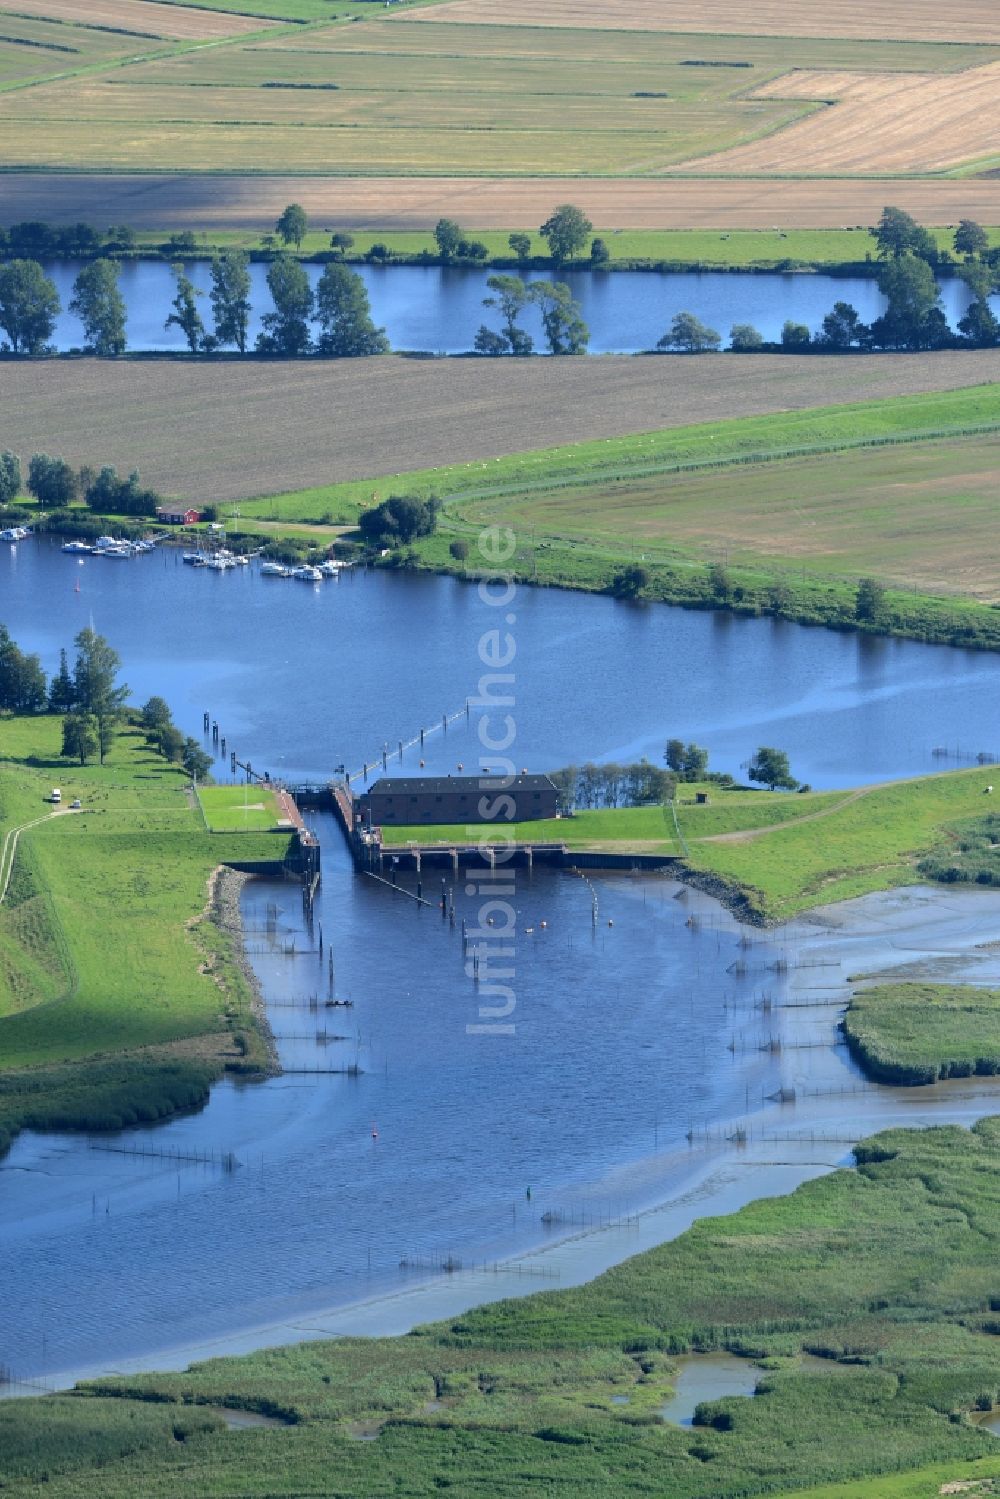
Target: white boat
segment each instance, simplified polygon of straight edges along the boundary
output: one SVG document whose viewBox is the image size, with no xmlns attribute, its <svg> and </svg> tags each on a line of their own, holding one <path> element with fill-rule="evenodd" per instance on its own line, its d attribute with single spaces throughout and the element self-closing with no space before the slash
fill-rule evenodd
<svg viewBox="0 0 1000 1499">
<path fill-rule="evenodd" d="M 198 552 L 187 552 L 182 555 L 182 563 L 190 565 L 200 565 L 204 563 L 205 559 L 202 553 Z"/>
<path fill-rule="evenodd" d="M 286 578 L 291 576 L 291 570 L 279 563 L 272 561 L 265 561 L 261 567 L 261 576 Z"/>
<path fill-rule="evenodd" d="M 131 549 L 127 543 L 121 543 L 101 548 L 96 554 L 109 559 L 131 559 L 133 554 Z"/>
<path fill-rule="evenodd" d="M 209 558 L 205 565 L 212 570 L 223 572 L 229 569 L 235 565 L 232 559 L 219 555 Z"/>
<path fill-rule="evenodd" d="M 318 569 L 324 577 L 337 577 L 345 564 L 333 559 L 329 559 L 318 565 Z"/>
<path fill-rule="evenodd" d="M 64 553 L 79 554 L 90 554 L 93 550 L 90 545 L 82 541 L 74 540 L 63 545 L 61 549 Z"/>
<path fill-rule="evenodd" d="M 317 567 L 306 565 L 295 569 L 291 575 L 299 580 L 313 582 L 321 582 L 323 579 L 323 575 Z"/>
<path fill-rule="evenodd" d="M 30 535 L 30 532 L 24 527 L 15 526 L 4 530 L 0 534 L 0 540 L 6 541 L 12 543 L 16 543 Z"/>
</svg>

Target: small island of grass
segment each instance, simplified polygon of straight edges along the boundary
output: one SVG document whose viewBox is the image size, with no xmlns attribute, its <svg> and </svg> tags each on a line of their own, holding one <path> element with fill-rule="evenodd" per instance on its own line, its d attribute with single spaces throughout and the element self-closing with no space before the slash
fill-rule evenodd
<svg viewBox="0 0 1000 1499">
<path fill-rule="evenodd" d="M 853 1055 L 871 1076 L 884 1083 L 912 1086 L 930 1084 L 947 1078 L 1000 1074 L 1000 991 L 965 985 L 908 982 L 880 985 L 856 992 L 842 1025 Z"/>
</svg>

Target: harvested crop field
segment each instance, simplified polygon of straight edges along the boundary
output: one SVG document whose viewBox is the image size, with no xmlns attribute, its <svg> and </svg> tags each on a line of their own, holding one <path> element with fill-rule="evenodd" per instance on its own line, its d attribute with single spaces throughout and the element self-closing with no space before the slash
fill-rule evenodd
<svg viewBox="0 0 1000 1499">
<path fill-rule="evenodd" d="M 589 27 L 612 29 L 793 36 L 985 42 L 1000 42 L 1000 14 L 994 0 L 957 0 L 949 6 L 936 0 L 758 0 L 750 7 L 742 0 L 634 0 L 627 3 L 604 0 L 508 0 L 503 9 L 504 24 L 540 27 Z M 497 19 L 495 0 L 448 0 L 421 15 L 420 20 L 486 24 Z"/>
<path fill-rule="evenodd" d="M 196 40 L 231 36 L 258 31 L 270 24 L 262 19 L 173 5 L 157 4 L 155 0 L 17 0 L 10 8 L 17 15 L 36 15 L 54 20 L 125 31 L 141 35 L 181 40 Z M 0 20 L 5 13 L 0 9 Z"/>
<path fill-rule="evenodd" d="M 469 229 L 520 229 L 540 225 L 557 202 L 572 201 L 582 206 L 599 229 L 632 228 L 833 228 L 876 223 L 885 203 L 897 204 L 926 224 L 948 225 L 968 216 L 988 225 L 1000 225 L 1000 180 L 985 178 L 954 180 L 801 180 L 783 182 L 778 193 L 765 181 L 751 179 L 589 180 L 561 178 L 502 180 L 479 177 L 407 179 L 396 176 L 357 179 L 291 176 L 108 174 L 29 173 L 0 173 L 0 223 L 41 218 L 53 223 L 125 222 L 140 230 L 233 229 L 269 232 L 286 204 L 297 200 L 317 223 L 330 229 L 429 230 L 442 215 L 454 217 Z"/>
<path fill-rule="evenodd" d="M 540 535 L 637 543 L 648 561 L 679 548 L 705 558 L 738 564 L 774 557 L 784 565 L 807 563 L 810 572 L 850 578 L 870 573 L 889 583 L 992 602 L 1000 592 L 1000 570 L 995 549 L 996 496 L 1000 480 L 1000 437 L 972 435 L 961 438 L 827 453 L 696 473 L 669 473 L 466 503 L 460 513 L 469 520 L 511 525 Z M 994 404 L 1000 421 L 1000 390 Z"/>
<path fill-rule="evenodd" d="M 610 357 L 554 360 L 409 360 L 398 358 L 320 362 L 56 361 L 0 364 L 1 445 L 26 455 L 43 449 L 75 463 L 113 463 L 125 472 L 137 466 L 146 481 L 174 497 L 226 500 L 479 459 L 569 443 L 733 417 L 1000 381 L 1000 351 L 862 357 L 724 356 L 713 358 Z"/>
<path fill-rule="evenodd" d="M 798 71 L 755 90 L 755 98 L 837 101 L 774 134 L 710 157 L 688 162 L 686 167 L 727 172 L 738 170 L 764 173 L 933 172 L 997 154 L 998 142 L 995 122 L 1000 104 L 1000 63 L 942 76 Z"/>
</svg>

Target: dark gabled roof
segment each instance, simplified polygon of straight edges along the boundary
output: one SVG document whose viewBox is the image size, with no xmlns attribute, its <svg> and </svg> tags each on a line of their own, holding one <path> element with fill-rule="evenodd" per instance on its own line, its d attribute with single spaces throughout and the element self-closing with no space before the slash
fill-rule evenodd
<svg viewBox="0 0 1000 1499">
<path fill-rule="evenodd" d="M 366 789 L 366 793 L 376 793 L 380 795 L 431 794 L 516 790 L 535 791 L 555 791 L 555 785 L 547 774 L 520 774 L 510 778 L 499 775 L 484 774 L 475 776 L 438 776 L 382 777 Z"/>
</svg>

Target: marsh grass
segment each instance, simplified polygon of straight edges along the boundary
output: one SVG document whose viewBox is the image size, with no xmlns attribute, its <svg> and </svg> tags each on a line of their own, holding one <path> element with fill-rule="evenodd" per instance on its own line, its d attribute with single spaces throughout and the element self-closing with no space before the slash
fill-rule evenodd
<svg viewBox="0 0 1000 1499">
<path fill-rule="evenodd" d="M 159 1499 L 184 1484 L 204 1496 L 322 1494 L 427 1496 L 445 1487 L 464 1496 L 600 1495 L 670 1495 L 672 1499 L 726 1499 L 826 1485 L 859 1484 L 859 1495 L 921 1496 L 901 1475 L 938 1464 L 951 1475 L 1000 1473 L 991 1438 L 971 1424 L 968 1413 L 1000 1392 L 996 1265 L 1000 1196 L 1000 1120 L 974 1127 L 887 1132 L 857 1147 L 858 1166 L 809 1182 L 787 1197 L 757 1201 L 731 1217 L 702 1220 L 676 1240 L 626 1262 L 584 1286 L 491 1305 L 397 1339 L 339 1339 L 208 1361 L 181 1373 L 100 1381 L 59 1402 L 48 1461 L 43 1402 L 11 1410 L 8 1449 L 49 1467 L 49 1482 L 35 1484 L 22 1457 L 6 1478 L 12 1494 L 65 1498 L 91 1492 L 99 1463 L 101 1494 Z M 693 1429 L 673 1427 L 659 1417 L 679 1353 L 724 1348 L 765 1364 L 756 1397 L 729 1397 L 700 1406 Z M 125 1457 L 106 1455 L 127 1438 L 137 1401 L 159 1416 L 197 1423 L 199 1406 L 234 1406 L 279 1416 L 290 1423 L 286 1431 L 232 1433 L 196 1429 L 183 1443 L 153 1426 Z M 78 1403 L 96 1438 L 71 1452 L 60 1434 Z M 798 1364 L 803 1349 L 829 1358 L 838 1378 Z"/>
</svg>

